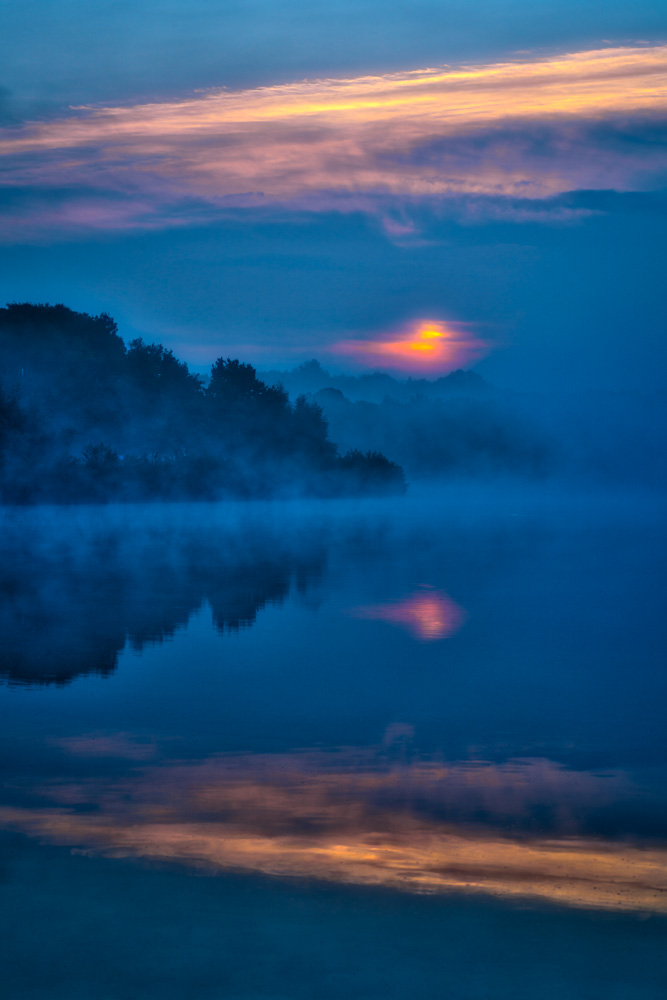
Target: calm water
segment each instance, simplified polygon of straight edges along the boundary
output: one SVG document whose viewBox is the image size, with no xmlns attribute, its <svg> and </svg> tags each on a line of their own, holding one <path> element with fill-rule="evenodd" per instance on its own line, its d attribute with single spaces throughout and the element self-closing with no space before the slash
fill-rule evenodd
<svg viewBox="0 0 667 1000">
<path fill-rule="evenodd" d="M 457 487 L 386 501 L 21 510 L 2 513 L 0 700 L 0 968 L 10 998 L 249 998 L 393 998 L 651 1000 L 667 995 L 666 533 L 663 496 L 623 493 L 578 493 L 494 486 Z"/>
</svg>

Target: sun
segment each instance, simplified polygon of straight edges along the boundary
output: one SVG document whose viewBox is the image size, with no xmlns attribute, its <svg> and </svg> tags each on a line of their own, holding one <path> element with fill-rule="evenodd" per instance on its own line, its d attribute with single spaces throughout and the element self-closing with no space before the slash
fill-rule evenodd
<svg viewBox="0 0 667 1000">
<path fill-rule="evenodd" d="M 333 352 L 353 357 L 365 364 L 377 366 L 379 361 L 383 361 L 383 367 L 424 374 L 441 374 L 472 363 L 489 352 L 490 346 L 474 335 L 469 324 L 456 323 L 449 321 L 429 319 L 419 319 L 414 321 L 396 335 L 369 340 L 342 341 L 332 347 Z"/>
</svg>

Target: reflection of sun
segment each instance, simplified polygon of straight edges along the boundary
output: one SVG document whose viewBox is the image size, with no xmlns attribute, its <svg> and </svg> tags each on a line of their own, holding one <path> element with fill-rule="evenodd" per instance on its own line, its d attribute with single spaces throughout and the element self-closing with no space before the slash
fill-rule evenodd
<svg viewBox="0 0 667 1000">
<path fill-rule="evenodd" d="M 402 612 L 420 635 L 424 639 L 435 639 L 440 638 L 447 634 L 451 625 L 444 611 L 442 600 L 435 597 L 422 597 L 405 603 Z M 399 620 L 398 615 L 395 620 Z"/>
<path fill-rule="evenodd" d="M 433 641 L 449 637 L 459 630 L 465 619 L 465 611 L 443 592 L 427 589 L 408 596 L 399 601 L 370 606 L 364 606 L 354 609 L 352 613 L 357 617 L 384 621 L 404 628 L 420 641 Z"/>
</svg>

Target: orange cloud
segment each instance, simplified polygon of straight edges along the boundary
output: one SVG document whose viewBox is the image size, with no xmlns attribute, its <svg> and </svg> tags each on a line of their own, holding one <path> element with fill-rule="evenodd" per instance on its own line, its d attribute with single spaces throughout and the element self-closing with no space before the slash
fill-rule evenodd
<svg viewBox="0 0 667 1000">
<path fill-rule="evenodd" d="M 177 198 L 201 199 L 217 205 L 299 201 L 305 204 L 331 206 L 330 198 L 357 208 L 359 196 L 428 197 L 454 193 L 506 195 L 541 198 L 576 188 L 618 188 L 644 184 L 667 166 L 664 150 L 646 148 L 639 154 L 631 142 L 624 153 L 595 143 L 579 126 L 622 118 L 663 115 L 667 109 L 667 46 L 606 48 L 537 59 L 343 79 L 316 80 L 238 91 L 219 90 L 174 101 L 131 106 L 78 108 L 62 118 L 2 131 L 0 155 L 5 184 L 14 187 L 83 185 L 165 205 Z M 545 154 L 541 138 L 530 139 L 535 126 L 556 130 Z M 104 206 L 96 205 L 88 222 L 104 225 Z"/>
<path fill-rule="evenodd" d="M 416 320 L 403 332 L 391 337 L 368 340 L 341 341 L 330 348 L 333 352 L 355 358 L 365 364 L 381 364 L 385 368 L 391 368 L 425 374 L 442 373 L 470 365 L 488 353 L 490 346 L 473 335 L 465 325 L 435 320 Z"/>
</svg>

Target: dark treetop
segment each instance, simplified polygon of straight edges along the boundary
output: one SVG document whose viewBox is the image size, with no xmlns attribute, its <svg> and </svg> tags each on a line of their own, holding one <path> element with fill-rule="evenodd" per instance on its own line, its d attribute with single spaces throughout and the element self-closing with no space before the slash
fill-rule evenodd
<svg viewBox="0 0 667 1000">
<path fill-rule="evenodd" d="M 109 315 L 92 316 L 57 305 L 11 304 L 0 310 L 0 490 L 4 503 L 245 497 L 300 495 L 340 495 L 371 492 L 401 492 L 406 488 L 402 469 L 380 453 L 354 449 L 341 456 L 328 435 L 328 426 L 320 406 L 301 395 L 292 403 L 282 385 L 265 385 L 251 365 L 222 356 L 213 364 L 208 385 L 164 346 L 135 339 L 126 346 Z"/>
</svg>

